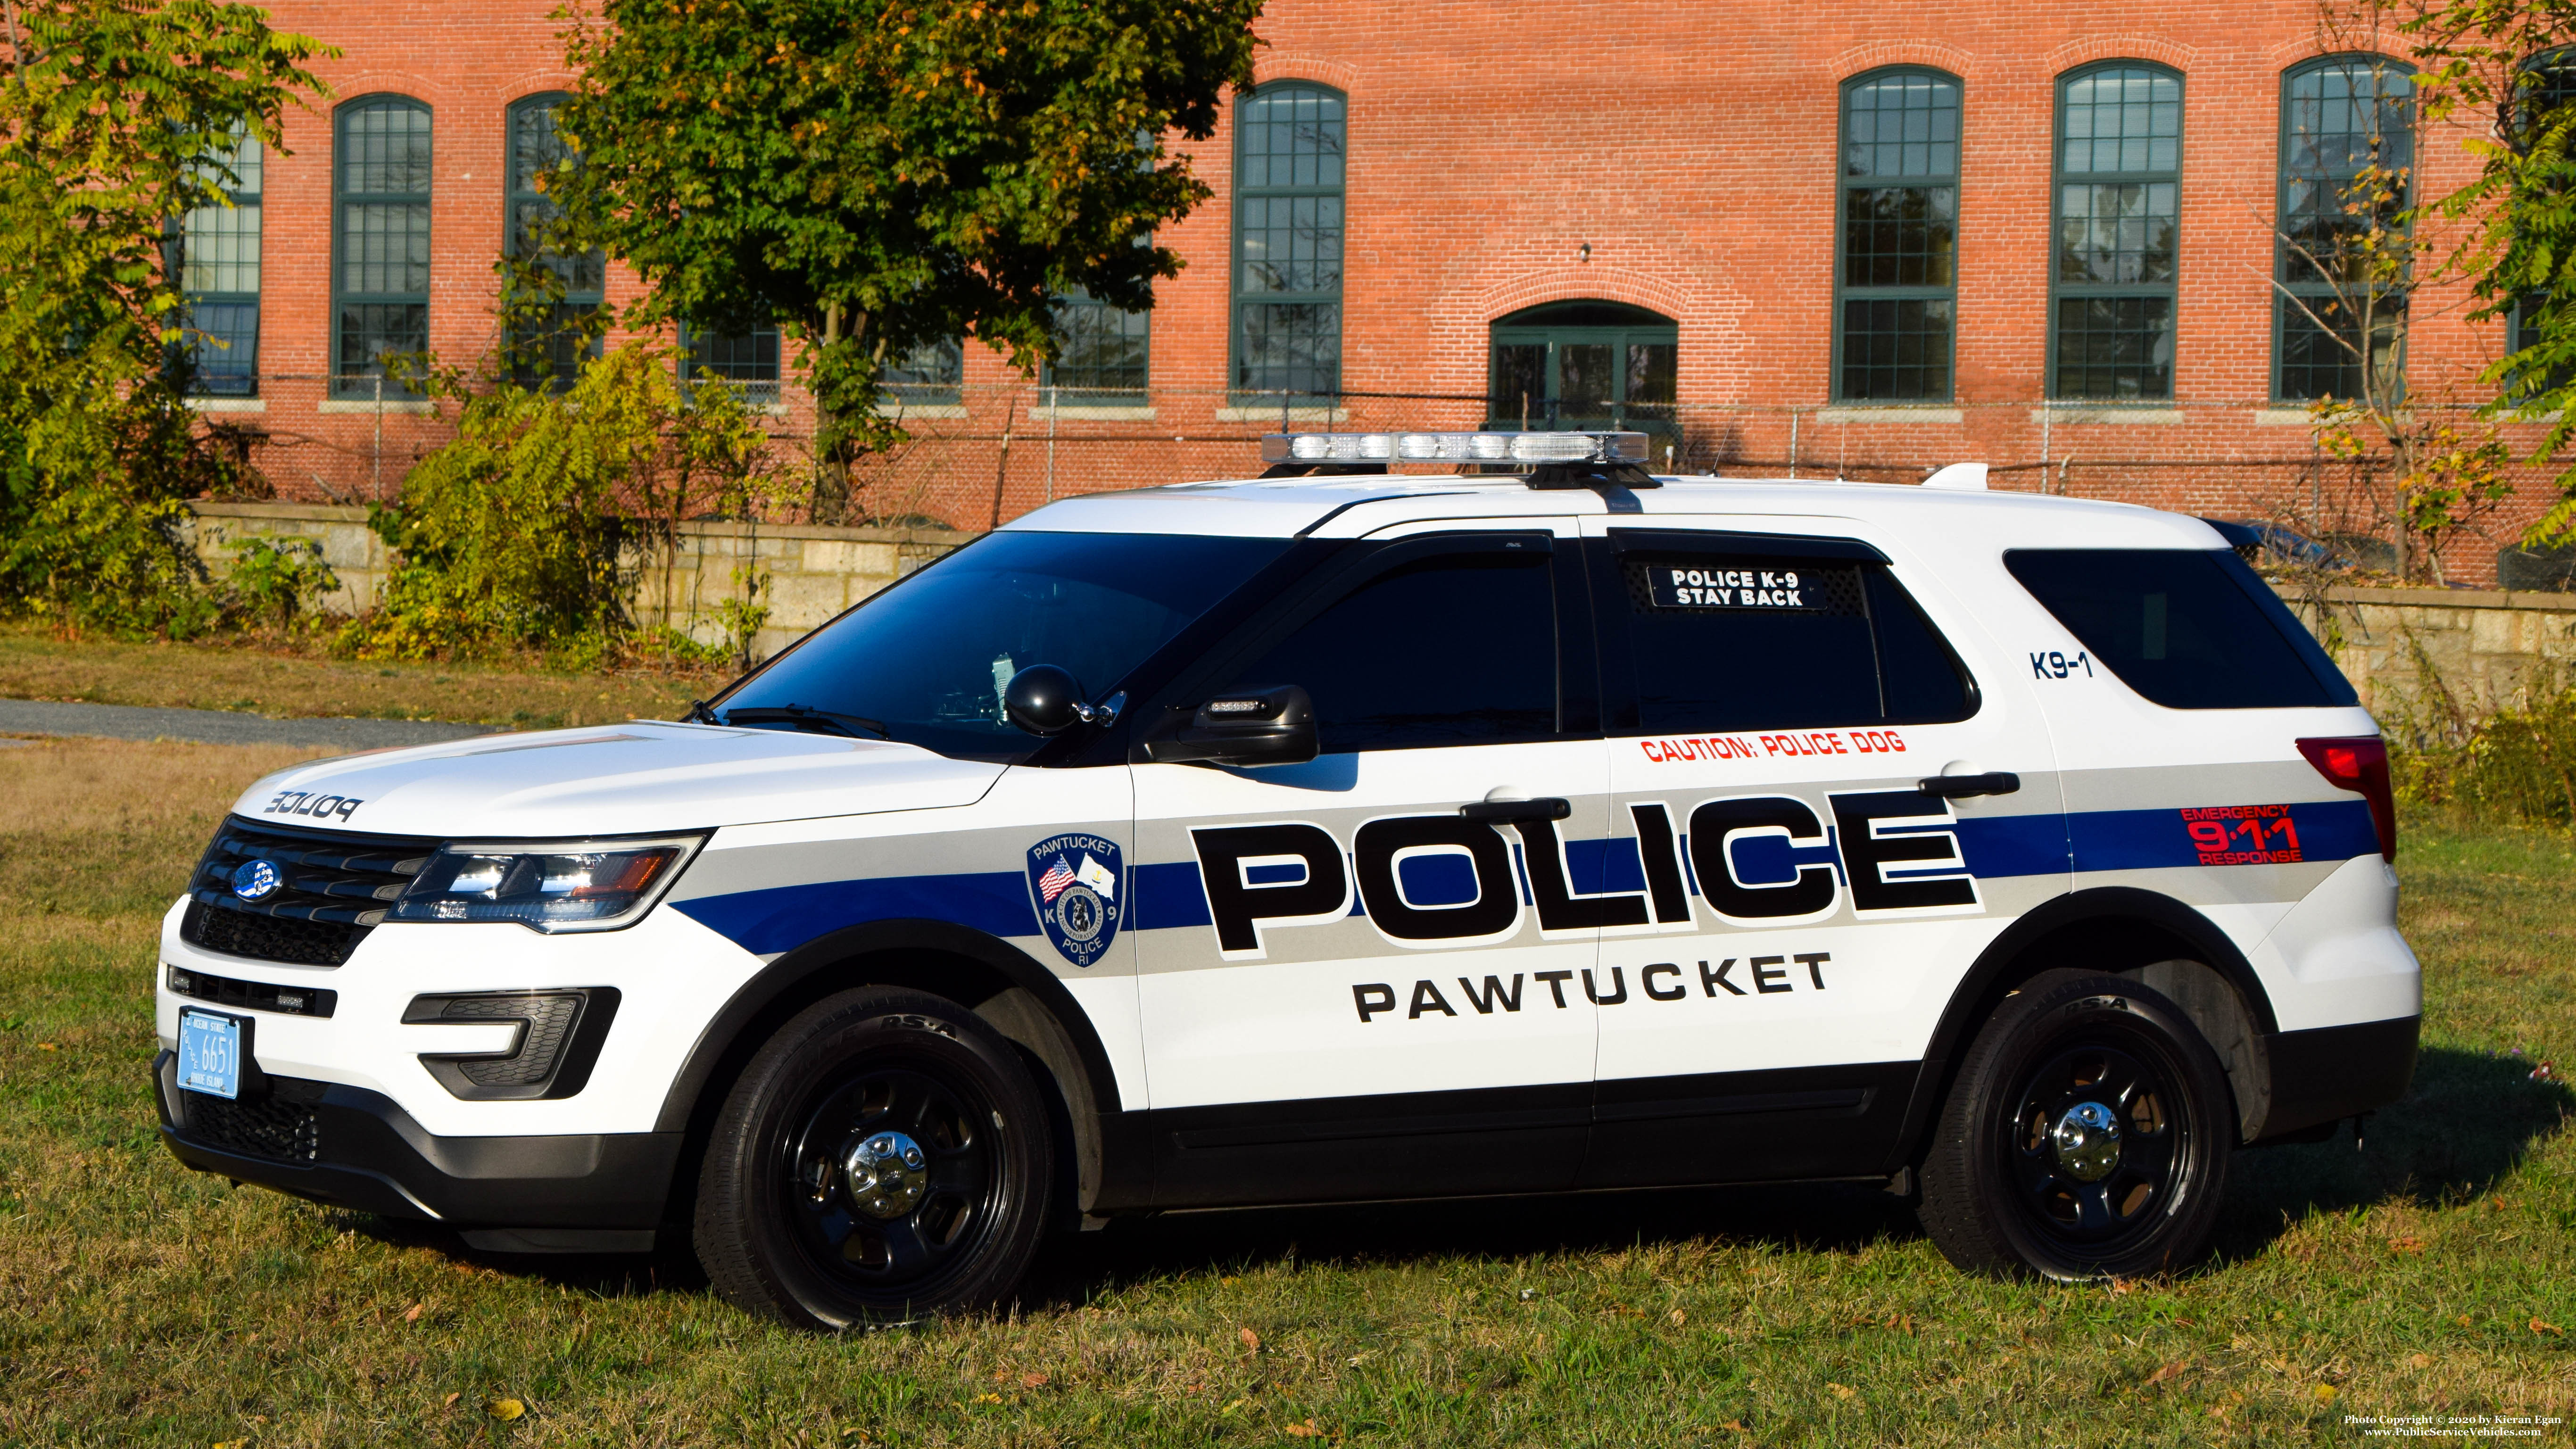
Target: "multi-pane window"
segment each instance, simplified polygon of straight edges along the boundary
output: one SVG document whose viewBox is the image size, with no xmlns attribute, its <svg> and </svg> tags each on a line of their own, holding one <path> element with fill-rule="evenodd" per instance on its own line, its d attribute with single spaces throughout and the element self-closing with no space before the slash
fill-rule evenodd
<svg viewBox="0 0 2576 1449">
<path fill-rule="evenodd" d="M 1337 92 L 1312 84 L 1292 81 L 1258 89 L 1239 103 L 1236 114 L 1233 386 L 1237 395 L 1339 393 L 1346 127 L 1345 102 Z"/>
<path fill-rule="evenodd" d="M 333 392 L 346 397 L 374 396 L 378 380 L 387 377 L 389 359 L 427 352 L 431 224 L 431 111 L 408 97 L 378 96 L 349 103 L 339 109 L 335 130 L 334 325 Z M 401 385 L 389 383 L 382 389 L 387 398 L 407 395 Z"/>
<path fill-rule="evenodd" d="M 1655 456 L 1681 442 L 1676 400 L 1678 328 L 1674 320 L 1628 304 L 1589 299 L 1543 304 L 1496 320 L 1489 335 L 1492 373 L 1488 425 L 1505 429 L 1566 430 L 1608 429 L 1647 431 Z"/>
<path fill-rule="evenodd" d="M 2402 351 L 2407 305 L 2409 238 L 2400 221 L 2412 195 L 2413 96 L 2410 68 L 2385 56 L 2335 56 L 2299 67 L 2285 77 L 2281 137 L 2274 394 L 2279 400 L 2394 398 L 2402 387 Z"/>
<path fill-rule="evenodd" d="M 2182 119 L 2182 78 L 2162 69 L 2124 60 L 2071 73 L 2060 82 L 2055 174 L 2050 396 L 2128 402 L 2173 397 L 2174 328 Z"/>
<path fill-rule="evenodd" d="M 947 338 L 920 344 L 901 356 L 888 358 L 880 374 L 880 390 L 887 400 L 900 406 L 956 405 L 962 400 L 963 345 L 959 339 Z"/>
<path fill-rule="evenodd" d="M 778 401 L 780 381 L 780 335 L 774 326 L 759 326 L 743 333 L 723 333 L 691 328 L 682 330 L 684 381 L 692 385 L 712 383 L 730 387 L 747 406 L 770 406 Z"/>
<path fill-rule="evenodd" d="M 511 365 L 514 378 L 524 384 L 546 383 L 559 390 L 569 385 L 585 354 L 596 355 L 597 338 L 584 339 L 584 322 L 603 304 L 605 255 L 597 249 L 567 255 L 548 246 L 546 232 L 562 211 L 546 193 L 551 173 L 572 156 L 556 127 L 556 113 L 565 96 L 554 94 L 527 98 L 509 109 L 506 197 L 512 258 L 551 272 L 559 289 L 550 301 L 514 303 L 511 310 Z"/>
<path fill-rule="evenodd" d="M 1842 400 L 1873 402 L 1947 401 L 1952 395 L 1956 292 L 1956 238 L 1961 105 L 1960 82 L 1935 71 L 1909 69 L 1873 73 L 1849 83 L 1843 91 L 1835 393 Z"/>
<path fill-rule="evenodd" d="M 1055 324 L 1060 347 L 1058 358 L 1045 369 L 1042 384 L 1058 402 L 1073 406 L 1087 403 L 1140 404 L 1146 399 L 1149 376 L 1150 312 L 1119 310 L 1078 290 L 1055 301 Z"/>
<path fill-rule="evenodd" d="M 261 253 L 263 152 L 260 141 L 237 130 L 224 151 L 208 159 L 202 174 L 212 186 L 225 192 L 230 204 L 191 208 L 180 221 L 178 244 L 179 289 L 186 301 L 183 335 L 190 392 L 216 396 L 250 396 L 257 392 L 257 376 Z"/>
<path fill-rule="evenodd" d="M 2562 48 L 2537 55 L 2522 65 L 2507 113 L 2510 123 L 2506 131 L 2509 142 L 2522 151 L 2538 144 L 2553 130 L 2565 131 L 2576 118 L 2566 109 L 2576 98 L 2576 48 Z M 2550 296 L 2547 289 L 2536 289 L 2519 297 L 2512 313 L 2510 347 L 2513 352 L 2522 352 L 2542 341 L 2538 315 Z M 2572 379 L 2569 369 L 2562 367 L 2516 380 L 2523 391 L 2555 391 Z"/>
</svg>

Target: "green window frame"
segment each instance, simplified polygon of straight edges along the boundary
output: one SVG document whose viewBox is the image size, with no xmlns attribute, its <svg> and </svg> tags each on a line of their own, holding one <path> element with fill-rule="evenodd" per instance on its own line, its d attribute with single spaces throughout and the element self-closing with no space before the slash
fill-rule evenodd
<svg viewBox="0 0 2576 1449">
<path fill-rule="evenodd" d="M 2115 59 L 2081 67 L 2058 77 L 2053 132 L 2048 397 L 2118 403 L 2170 402 L 2174 395 L 2184 77 L 2170 68 L 2138 60 Z"/>
<path fill-rule="evenodd" d="M 388 377 L 388 358 L 427 353 L 431 257 L 433 112 L 425 103 L 400 95 L 372 95 L 342 104 L 334 115 L 333 336 L 332 394 L 343 398 L 375 397 L 377 380 Z M 391 383 L 382 394 L 390 400 L 416 396 L 407 386 Z"/>
<path fill-rule="evenodd" d="M 1832 396 L 1838 401 L 1875 404 L 1946 402 L 1954 397 L 1957 218 L 1963 99 L 1960 79 L 1935 69 L 1902 67 L 1869 72 L 1845 82 L 1841 90 L 1836 231 L 1835 318 L 1832 347 Z"/>
<path fill-rule="evenodd" d="M 1676 397 L 1678 327 L 1674 320 L 1626 303 L 1584 299 L 1543 304 L 1497 319 L 1490 328 L 1489 428 L 1551 431 L 1632 430 L 1650 433 L 1655 451 L 1680 444 Z"/>
<path fill-rule="evenodd" d="M 202 168 L 204 179 L 224 194 L 229 204 L 192 207 L 180 220 L 172 259 L 185 309 L 181 322 L 188 393 L 199 396 L 246 397 L 257 396 L 262 250 L 262 195 L 264 154 L 261 142 L 236 125 L 224 150 L 208 157 Z"/>
<path fill-rule="evenodd" d="M 2390 57 L 2358 52 L 2317 58 L 2283 73 L 2280 109 L 2272 396 L 2279 403 L 2305 403 L 2329 396 L 2355 400 L 2371 389 L 2392 403 L 2402 395 L 2409 275 L 2373 280 L 2353 250 L 2352 239 L 2374 224 L 2392 226 L 2412 201 L 2414 148 L 2413 67 Z M 2373 166 L 2394 174 L 2399 182 L 2372 217 L 2347 212 L 2347 191 Z"/>
<path fill-rule="evenodd" d="M 762 324 L 742 332 L 724 332 L 682 324 L 679 330 L 681 382 L 685 390 L 708 384 L 731 388 L 746 407 L 767 407 L 779 405 L 781 380 L 781 335 L 774 325 Z"/>
<path fill-rule="evenodd" d="M 1255 403 L 1284 393 L 1339 396 L 1344 262 L 1347 107 L 1343 93 L 1311 81 L 1283 81 L 1256 88 L 1236 102 L 1232 242 L 1233 324 L 1230 329 L 1232 388 L 1238 402 Z"/>
<path fill-rule="evenodd" d="M 2576 47 L 2560 47 L 2531 56 L 2518 69 L 2515 93 L 2506 106 L 2507 123 L 2500 128 L 2508 142 L 2519 150 L 2528 147 L 2545 125 L 2566 123 L 2562 108 L 2576 99 Z M 2538 288 L 2518 296 L 2510 318 L 2509 351 L 2519 353 L 2541 342 L 2539 328 L 2529 317 L 2550 296 L 2547 288 Z M 2569 370 L 2562 368 L 2526 380 L 2518 374 L 2511 384 L 2517 395 L 2556 390 L 2570 380 Z"/>
<path fill-rule="evenodd" d="M 919 344 L 898 358 L 890 358 L 881 369 L 879 381 L 881 397 L 901 407 L 953 406 L 962 404 L 963 340 L 951 337 Z"/>
<path fill-rule="evenodd" d="M 510 364 L 513 380 L 525 386 L 545 386 L 557 392 L 569 388 L 583 360 L 600 354 L 601 338 L 585 336 L 585 323 L 604 304 L 605 256 L 599 248 L 568 256 L 541 245 L 543 229 L 563 214 L 543 186 L 544 174 L 575 158 L 556 128 L 555 112 L 569 97 L 556 91 L 527 97 L 509 106 L 505 139 L 505 200 L 510 256 L 552 271 L 561 290 L 541 315 L 514 308 L 510 317 Z"/>
<path fill-rule="evenodd" d="M 1059 345 L 1059 357 L 1042 368 L 1041 382 L 1053 404 L 1067 406 L 1139 406 L 1148 401 L 1150 376 L 1150 312 L 1119 310 L 1079 289 L 1055 299 L 1054 325 Z"/>
</svg>

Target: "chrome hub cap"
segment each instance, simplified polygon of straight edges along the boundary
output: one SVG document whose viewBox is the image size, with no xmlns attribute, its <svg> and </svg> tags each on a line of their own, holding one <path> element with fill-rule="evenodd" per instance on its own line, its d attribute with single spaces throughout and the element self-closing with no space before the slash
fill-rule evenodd
<svg viewBox="0 0 2576 1449">
<path fill-rule="evenodd" d="M 2050 1143 L 2059 1169 L 2079 1182 L 2100 1182 L 2118 1166 L 2123 1152 L 2117 1117 L 2110 1108 L 2096 1101 L 2084 1101 L 2067 1110 L 2050 1132 Z"/>
<path fill-rule="evenodd" d="M 860 1213 L 882 1221 L 901 1217 L 918 1205 L 929 1187 L 928 1156 L 915 1140 L 902 1132 L 884 1131 L 862 1136 L 850 1146 L 839 1165 L 848 1202 Z"/>
</svg>

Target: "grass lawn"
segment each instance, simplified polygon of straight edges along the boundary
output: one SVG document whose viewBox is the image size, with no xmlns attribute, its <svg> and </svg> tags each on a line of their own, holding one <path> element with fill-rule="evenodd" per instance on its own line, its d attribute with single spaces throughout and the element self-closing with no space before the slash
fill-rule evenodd
<svg viewBox="0 0 2576 1449">
<path fill-rule="evenodd" d="M 1169 1217 L 1122 1224 L 1053 1249 L 1032 1304 L 1016 1317 L 826 1340 L 771 1330 L 708 1298 L 686 1260 L 515 1260 L 466 1254 L 446 1235 L 322 1208 L 184 1171 L 158 1147 L 145 1079 L 155 924 L 235 787 L 297 752 L 78 740 L 0 750 L 0 1437 L 9 1444 L 650 1444 L 826 1446 L 2026 1444 L 2359 1442 L 2358 1415 L 2570 1415 L 2576 1400 L 2576 1095 L 2526 1076 L 2541 1055 L 2576 1068 L 2576 848 L 2559 838 L 2415 817 L 2402 855 L 2409 932 L 2427 967 L 2427 1049 L 2412 1095 L 2353 1140 L 2240 1156 L 2218 1263 L 2179 1282 L 2070 1288 L 1997 1285 L 1953 1273 L 1887 1195 L 1855 1188 L 1770 1189 Z"/>
<path fill-rule="evenodd" d="M 0 626 L 0 697 L 242 711 L 275 717 L 357 717 L 457 721 L 534 729 L 648 718 L 675 719 L 691 700 L 714 693 L 732 674 L 546 674 L 458 665 L 418 665 L 336 660 L 242 644 L 129 643 L 96 636 L 69 642 L 36 627 Z"/>
</svg>

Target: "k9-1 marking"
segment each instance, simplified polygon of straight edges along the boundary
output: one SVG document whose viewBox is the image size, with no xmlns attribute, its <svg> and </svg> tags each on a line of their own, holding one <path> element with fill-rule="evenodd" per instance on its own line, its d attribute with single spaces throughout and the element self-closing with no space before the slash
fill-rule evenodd
<svg viewBox="0 0 2576 1449">
<path fill-rule="evenodd" d="M 1826 990 L 1822 967 L 1832 959 L 1829 951 L 1746 957 L 1743 976 L 1735 976 L 1738 958 L 1696 962 L 1696 977 L 1704 1000 L 1726 994 L 1736 997 L 1785 994 L 1800 990 Z M 1513 973 L 1507 986 L 1499 976 L 1487 974 L 1480 986 L 1465 976 L 1455 978 L 1463 998 L 1478 1015 L 1521 1012 L 1525 998 L 1524 973 Z M 1640 968 L 1636 986 L 1644 999 L 1661 1003 L 1689 999 L 1692 972 L 1677 963 L 1659 962 Z M 1606 983 L 1590 967 L 1579 971 L 1583 993 L 1594 1006 L 1606 1008 L 1626 1004 L 1631 998 L 1623 967 L 1608 967 Z M 1396 1010 L 1398 996 L 1392 983 L 1353 983 L 1354 1004 L 1363 1025 Z M 1460 1015 L 1434 980 L 1416 979 L 1403 1017 L 1408 1021 L 1433 1013 L 1454 1018 Z M 1528 973 L 1526 980 L 1547 986 L 1554 1009 L 1569 1009 L 1568 986 L 1579 974 L 1569 969 Z M 1528 992 L 1529 1005 L 1534 1009 L 1541 1003 L 1534 992 Z M 1808 984 L 1801 988 L 1797 971 L 1803 966 Z"/>
<path fill-rule="evenodd" d="M 2030 652 L 2028 656 L 2034 679 L 2064 680 L 2079 673 L 2086 677 L 2093 677 L 2094 671 L 2088 652 L 2079 651 L 2072 655 L 2058 651 Z"/>
</svg>

